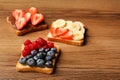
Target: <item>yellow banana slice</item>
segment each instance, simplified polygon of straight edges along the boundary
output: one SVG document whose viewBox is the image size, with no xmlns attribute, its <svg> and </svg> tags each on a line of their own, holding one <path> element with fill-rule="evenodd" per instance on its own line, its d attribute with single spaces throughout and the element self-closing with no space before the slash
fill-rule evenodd
<svg viewBox="0 0 120 80">
<path fill-rule="evenodd" d="M 64 28 L 66 24 L 66 21 L 63 19 L 59 19 L 57 20 L 52 23 L 52 27 L 56 27 L 55 28 L 59 27 Z"/>
<path fill-rule="evenodd" d="M 84 35 L 81 31 L 77 31 L 73 33 L 74 37 L 72 38 L 76 41 L 80 41 L 78 40 L 84 39 Z"/>
<path fill-rule="evenodd" d="M 85 31 L 84 24 L 79 21 L 76 21 L 74 22 L 78 28 L 79 27 L 81 28 L 79 29 L 82 33 L 83 32 L 84 35 Z"/>
</svg>

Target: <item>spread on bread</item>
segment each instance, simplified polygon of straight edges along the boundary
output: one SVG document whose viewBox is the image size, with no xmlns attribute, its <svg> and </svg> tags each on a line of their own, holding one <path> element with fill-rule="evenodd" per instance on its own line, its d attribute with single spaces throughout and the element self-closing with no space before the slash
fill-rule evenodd
<svg viewBox="0 0 120 80">
<path fill-rule="evenodd" d="M 16 35 L 22 35 L 26 33 L 35 31 L 40 30 L 47 29 L 47 24 L 45 24 L 44 19 L 44 15 L 41 13 L 39 13 L 38 9 L 34 7 L 29 8 L 27 11 L 26 11 L 22 9 L 16 9 L 12 11 L 12 15 L 7 17 L 7 22 L 11 24 L 16 31 L 16 33 L 19 33 Z"/>
<path fill-rule="evenodd" d="M 66 43 L 68 41 L 69 41 L 68 44 L 69 44 L 71 40 L 71 44 L 74 44 L 75 40 L 77 43 L 78 41 L 78 45 L 81 45 L 82 44 L 84 40 L 84 36 L 85 30 L 83 23 L 82 23 L 79 21 L 73 21 L 75 22 L 71 21 L 66 21 L 63 19 L 59 19 L 55 21 L 54 21 L 51 26 L 50 31 L 50 33 L 48 35 L 48 40 L 49 40 Z M 75 45 L 77 45 L 77 44 L 76 42 Z M 79 42 L 80 40 L 80 44 Z M 62 41 L 63 40 L 65 41 Z"/>
<path fill-rule="evenodd" d="M 54 66 L 55 66 L 56 59 L 58 58 L 59 52 L 59 48 L 56 46 L 55 46 L 53 42 L 48 42 L 42 38 L 39 38 L 35 41 L 31 42 L 30 40 L 26 40 L 23 45 L 22 47 L 22 51 L 21 56 L 16 66 L 16 70 L 19 71 L 35 71 L 44 73 L 48 74 L 52 74 Z"/>
</svg>

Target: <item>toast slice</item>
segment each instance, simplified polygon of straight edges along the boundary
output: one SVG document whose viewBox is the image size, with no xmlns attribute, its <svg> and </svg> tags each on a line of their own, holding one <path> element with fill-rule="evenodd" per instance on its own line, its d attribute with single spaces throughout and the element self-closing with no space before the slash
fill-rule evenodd
<svg viewBox="0 0 120 80">
<path fill-rule="evenodd" d="M 53 37 L 51 33 L 49 31 L 47 38 L 50 42 L 51 41 L 63 43 L 67 44 L 74 45 L 78 46 L 83 45 L 84 41 L 84 39 L 83 39 L 79 41 L 68 40 L 62 39 L 58 37 Z"/>
<path fill-rule="evenodd" d="M 50 68 L 46 67 L 40 67 L 34 66 L 36 67 L 31 67 L 27 65 L 24 65 L 22 64 L 18 61 L 16 65 L 16 71 L 23 72 L 27 72 L 25 71 L 29 72 L 27 71 L 38 72 L 48 74 L 52 74 L 54 70 L 57 59 L 60 53 L 60 50 L 58 46 L 54 46 L 57 50 L 57 54 L 56 52 L 55 57 L 56 58 L 52 59 L 52 65 L 54 65 Z M 22 50 L 24 47 L 25 46 L 22 46 Z M 21 55 L 20 59 L 22 57 Z"/>
<path fill-rule="evenodd" d="M 21 36 L 28 33 L 37 31 L 44 30 L 48 28 L 48 26 L 44 21 L 41 23 L 35 26 L 34 26 L 29 22 L 26 26 L 26 27 L 21 30 L 19 30 L 16 28 L 15 21 L 14 17 L 11 15 L 12 16 L 7 16 L 7 23 L 11 24 L 10 25 L 10 27 L 12 27 L 15 31 L 18 36 Z"/>
<path fill-rule="evenodd" d="M 52 23 L 47 37 L 49 41 L 53 41 L 67 44 L 79 46 L 84 44 L 85 32 L 84 24 L 82 22 L 78 21 L 73 21 L 75 22 L 71 21 L 67 21 L 63 19 L 59 19 L 57 20 Z"/>
</svg>

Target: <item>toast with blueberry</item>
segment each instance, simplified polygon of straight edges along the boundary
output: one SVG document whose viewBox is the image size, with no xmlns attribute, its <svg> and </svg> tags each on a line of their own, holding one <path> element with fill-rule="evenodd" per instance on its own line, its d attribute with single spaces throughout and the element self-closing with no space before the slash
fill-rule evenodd
<svg viewBox="0 0 120 80">
<path fill-rule="evenodd" d="M 21 9 L 17 9 L 13 11 L 12 10 L 12 15 L 8 16 L 7 19 L 7 24 L 8 22 L 15 31 L 18 36 L 24 35 L 24 34 L 36 31 L 43 30 L 47 29 L 48 27 L 44 20 L 44 15 L 42 13 L 38 13 L 38 9 L 34 7 L 29 8 L 25 13 L 25 11 Z"/>
<path fill-rule="evenodd" d="M 16 70 L 22 72 L 31 71 L 43 73 L 48 74 L 52 74 L 54 70 L 56 61 L 60 53 L 60 51 L 59 47 L 54 45 L 54 43 L 50 42 L 48 42 L 45 40 L 41 38 L 38 38 L 36 41 L 32 42 L 30 40 L 26 40 L 24 43 L 24 45 L 22 45 L 22 52 L 19 60 L 16 65 Z"/>
<path fill-rule="evenodd" d="M 75 22 L 71 21 L 66 21 L 63 19 L 59 19 L 55 21 L 54 21 L 51 26 L 47 37 L 49 41 L 54 41 L 68 44 L 75 45 L 79 45 L 77 46 L 82 45 L 83 45 L 84 42 L 85 30 L 83 23 L 82 23 L 79 21 L 73 21 Z"/>
</svg>

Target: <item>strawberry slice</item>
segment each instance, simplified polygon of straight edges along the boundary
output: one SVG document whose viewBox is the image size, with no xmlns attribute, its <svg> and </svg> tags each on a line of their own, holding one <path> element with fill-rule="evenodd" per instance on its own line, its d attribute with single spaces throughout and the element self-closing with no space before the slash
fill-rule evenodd
<svg viewBox="0 0 120 80">
<path fill-rule="evenodd" d="M 34 14 L 38 13 L 38 9 L 34 7 L 32 7 L 28 9 L 28 12 L 32 13 L 30 14 Z"/>
<path fill-rule="evenodd" d="M 31 13 L 27 12 L 24 16 L 27 22 L 29 22 L 31 18 Z"/>
<path fill-rule="evenodd" d="M 33 25 L 37 25 L 38 24 L 44 20 L 44 18 L 43 14 L 34 14 L 33 16 L 32 14 L 31 21 Z"/>
<path fill-rule="evenodd" d="M 15 9 L 17 10 L 12 11 L 12 15 L 15 19 L 16 20 L 17 20 L 22 17 L 24 16 L 25 12 L 24 11 L 20 9 Z"/>
<path fill-rule="evenodd" d="M 70 31 L 67 32 L 67 33 L 61 36 L 59 36 L 63 39 L 72 40 L 73 38 L 73 33 Z"/>
<path fill-rule="evenodd" d="M 55 33 L 56 29 L 56 28 L 51 27 L 50 30 L 50 31 L 52 35 L 52 36 L 56 37 L 57 35 L 56 31 Z"/>
<path fill-rule="evenodd" d="M 69 31 L 68 29 L 60 28 L 56 28 L 55 33 L 58 35 L 56 36 L 61 36 L 65 34 Z"/>
<path fill-rule="evenodd" d="M 27 22 L 25 18 L 23 17 L 21 18 L 19 18 L 15 23 L 16 26 L 18 30 L 20 30 L 24 28 L 26 26 Z"/>
</svg>

